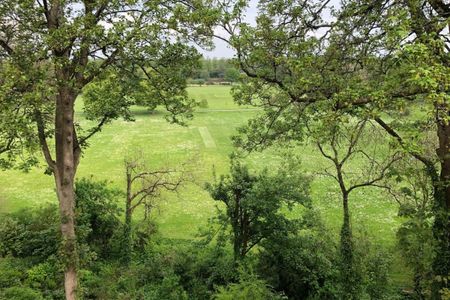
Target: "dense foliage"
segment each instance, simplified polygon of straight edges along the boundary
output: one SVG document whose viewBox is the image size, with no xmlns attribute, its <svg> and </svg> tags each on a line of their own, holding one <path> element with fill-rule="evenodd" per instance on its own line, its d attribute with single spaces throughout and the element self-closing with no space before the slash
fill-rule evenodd
<svg viewBox="0 0 450 300">
<path fill-rule="evenodd" d="M 154 224 L 133 226 L 133 261 L 127 265 L 121 264 L 123 223 L 119 221 L 120 211 L 116 207 L 118 192 L 109 188 L 106 183 L 83 179 L 76 184 L 78 242 L 77 246 L 80 253 L 80 293 L 84 299 L 281 299 L 287 297 L 294 299 L 339 298 L 342 290 L 340 286 L 337 248 L 316 212 L 307 207 L 300 219 L 288 220 L 280 211 L 282 202 L 275 201 L 277 208 L 262 210 L 269 215 L 261 214 L 260 206 L 248 205 L 245 210 L 250 215 L 260 217 L 262 226 L 257 227 L 260 243 L 237 261 L 233 253 L 233 240 L 219 237 L 213 241 L 209 235 L 198 241 L 185 241 L 165 239 L 156 232 Z M 65 296 L 62 281 L 64 274 L 64 265 L 55 239 L 60 239 L 57 210 L 53 205 L 33 210 L 22 211 L 4 216 L 0 222 L 0 299 L 61 299 Z M 388 260 L 386 255 L 374 248 L 370 254 L 359 252 L 358 257 L 367 269 L 361 271 L 367 280 L 358 287 L 363 295 L 377 295 L 378 300 L 393 294 L 387 287 Z M 269 178 L 266 170 L 251 177 L 258 183 L 253 186 L 253 192 L 263 196 L 261 204 L 276 196 L 267 192 L 272 185 L 265 187 Z M 308 180 L 303 177 L 294 177 L 285 187 L 300 188 L 300 198 L 304 199 Z M 212 223 L 208 230 L 217 232 L 217 225 L 232 228 L 233 219 L 222 216 L 222 224 Z M 232 165 L 234 175 L 249 173 L 245 166 L 236 163 Z M 288 227 L 266 227 L 274 224 L 284 224 Z M 368 248 L 367 243 L 362 239 L 365 252 Z M 270 216 L 270 224 L 263 221 Z"/>
<path fill-rule="evenodd" d="M 280 211 L 284 206 L 292 209 L 295 205 L 302 204 L 308 207 L 310 203 L 309 192 L 309 179 L 303 176 L 298 171 L 292 172 L 295 167 L 286 165 L 273 176 L 266 168 L 260 174 L 256 175 L 251 174 L 246 166 L 241 165 L 239 161 L 233 160 L 229 177 L 222 176 L 218 182 L 207 186 L 213 199 L 220 201 L 225 205 L 225 211 L 220 211 L 217 218 L 220 226 L 226 231 L 228 226 L 231 225 L 231 238 L 235 260 L 244 258 L 252 248 L 273 235 L 286 235 L 297 230 L 296 220 L 290 220 Z"/>
</svg>

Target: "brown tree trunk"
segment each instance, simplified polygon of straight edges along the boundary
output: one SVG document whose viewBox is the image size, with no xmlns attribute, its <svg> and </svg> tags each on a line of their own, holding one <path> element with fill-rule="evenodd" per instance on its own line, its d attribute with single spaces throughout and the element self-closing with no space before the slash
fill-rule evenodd
<svg viewBox="0 0 450 300">
<path fill-rule="evenodd" d="M 440 163 L 441 171 L 439 179 L 434 181 L 434 207 L 435 221 L 433 227 L 433 233 L 436 240 L 436 256 L 433 263 L 433 270 L 435 277 L 435 281 L 433 285 L 433 299 L 440 299 L 439 291 L 443 288 L 448 288 L 449 284 L 448 280 L 450 276 L 450 199 L 450 125 L 445 118 L 441 119 L 439 115 L 449 116 L 449 113 L 445 107 L 437 107 L 437 113 L 438 117 L 437 124 L 437 132 L 439 143 L 439 147 L 437 153 Z"/>
<path fill-rule="evenodd" d="M 438 130 L 439 148 L 437 151 L 441 166 L 440 180 L 443 185 L 444 198 L 439 201 L 439 205 L 444 209 L 449 210 L 450 206 L 450 125 L 446 119 L 438 122 Z M 446 112 L 445 115 L 450 118 L 450 112 Z"/>
<path fill-rule="evenodd" d="M 127 171 L 127 193 L 126 200 L 125 217 L 124 230 L 122 251 L 122 260 L 125 265 L 129 265 L 131 261 L 132 255 L 132 238 L 131 234 L 132 226 L 132 215 L 133 211 L 132 206 L 132 180 L 131 171 Z"/>
<path fill-rule="evenodd" d="M 75 221 L 74 210 L 75 205 L 74 184 L 74 180 L 79 156 L 79 152 L 75 150 L 74 144 L 77 142 L 74 139 L 75 135 L 74 128 L 74 108 L 75 95 L 70 88 L 60 86 L 57 96 L 56 103 L 55 130 L 55 144 L 56 156 L 54 173 L 59 204 L 60 217 L 61 221 L 60 227 L 63 241 L 62 249 L 65 266 L 65 283 L 64 281 L 66 300 L 76 300 L 77 280 L 77 272 L 78 256 L 76 246 Z M 59 78 L 64 78 L 61 73 Z"/>
</svg>

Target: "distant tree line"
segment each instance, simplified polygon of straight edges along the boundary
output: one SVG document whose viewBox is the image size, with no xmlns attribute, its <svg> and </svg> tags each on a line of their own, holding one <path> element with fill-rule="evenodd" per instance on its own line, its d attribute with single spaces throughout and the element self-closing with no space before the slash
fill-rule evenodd
<svg viewBox="0 0 450 300">
<path fill-rule="evenodd" d="M 231 59 L 221 58 L 202 58 L 200 61 L 200 66 L 193 71 L 192 77 L 189 82 L 192 84 L 204 85 L 205 84 L 217 84 L 226 82 L 229 83 L 233 83 L 238 81 L 240 75 L 240 71 L 236 67 Z"/>
</svg>

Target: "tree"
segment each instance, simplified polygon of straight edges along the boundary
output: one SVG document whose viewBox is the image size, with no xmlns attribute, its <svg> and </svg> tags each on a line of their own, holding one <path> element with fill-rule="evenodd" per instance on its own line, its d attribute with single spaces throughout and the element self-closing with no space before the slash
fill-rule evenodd
<svg viewBox="0 0 450 300">
<path fill-rule="evenodd" d="M 312 133 L 308 133 L 316 139 L 316 144 L 322 156 L 331 162 L 333 171 L 325 170 L 325 175 L 333 178 L 338 185 L 342 196 L 343 220 L 340 235 L 341 277 L 344 295 L 344 299 L 356 299 L 360 297 L 358 289 L 361 285 L 361 273 L 354 261 L 354 243 L 352 235 L 351 216 L 349 206 L 349 198 L 352 191 L 362 188 L 374 187 L 390 189 L 384 182 L 394 164 L 402 158 L 399 153 L 383 146 L 385 136 L 377 134 L 378 129 L 367 120 L 340 120 L 340 122 L 316 126 Z M 353 161 L 358 161 L 362 167 L 356 167 Z"/>
<path fill-rule="evenodd" d="M 255 26 L 242 22 L 246 2 L 235 5 L 223 5 L 224 17 L 222 26 L 227 35 L 218 37 L 229 43 L 237 51 L 236 58 L 242 71 L 246 76 L 235 97 L 239 103 L 259 105 L 264 108 L 264 114 L 250 121 L 248 126 L 240 132 L 244 134 L 237 142 L 249 149 L 266 147 L 276 141 L 302 139 L 305 134 L 305 122 L 311 118 L 332 118 L 335 111 L 362 118 L 371 118 L 384 130 L 392 136 L 398 147 L 422 163 L 433 183 L 434 221 L 433 230 L 437 245 L 433 269 L 436 279 L 435 298 L 440 288 L 445 287 L 450 269 L 450 157 L 449 95 L 450 61 L 449 57 L 448 18 L 450 14 L 450 5 L 443 1 L 424 0 L 390 1 L 367 1 L 363 0 L 345 1 L 340 9 L 333 9 L 330 1 L 259 1 L 259 13 Z M 434 156 L 438 160 L 438 164 L 424 156 L 423 133 L 427 131 L 433 131 L 439 146 Z M 406 109 L 425 110 L 424 114 L 405 114 Z"/>
<path fill-rule="evenodd" d="M 74 180 L 82 151 L 90 137 L 102 129 L 103 125 L 123 114 L 125 105 L 122 96 L 124 79 L 140 70 L 146 79 L 158 101 L 174 116 L 185 113 L 190 114 L 190 101 L 184 89 L 185 69 L 181 68 L 187 61 L 191 67 L 198 59 L 196 51 L 181 43 L 184 38 L 207 45 L 210 26 L 216 17 L 208 8 L 208 1 L 104 1 L 100 0 L 72 1 L 25 0 L 21 1 L 6 0 L 0 3 L 0 32 L 1 84 L 0 99 L 2 114 L 10 112 L 19 118 L 15 121 L 1 118 L 0 147 L 9 162 L 20 149 L 33 150 L 39 145 L 45 159 L 49 173 L 53 173 L 59 205 L 65 258 L 65 290 L 67 299 L 75 299 L 77 284 L 77 256 L 74 216 Z M 91 83 L 106 80 L 111 71 L 120 74 L 114 88 L 112 98 L 116 105 L 93 105 L 94 110 L 88 110 L 88 114 L 99 124 L 85 132 L 80 131 L 74 115 L 74 105 L 83 88 Z M 104 104 L 110 95 L 106 94 L 90 102 Z M 55 147 L 54 152 L 49 149 L 52 143 Z"/>
<path fill-rule="evenodd" d="M 229 176 L 222 176 L 218 182 L 207 185 L 207 189 L 210 193 L 213 199 L 222 202 L 225 206 L 225 211 L 219 213 L 218 219 L 223 229 L 231 225 L 231 237 L 235 262 L 243 259 L 249 251 L 263 240 L 278 232 L 286 233 L 296 229 L 295 220 L 290 220 L 280 212 L 281 208 L 286 206 L 290 208 L 297 204 L 309 205 L 309 179 L 298 172 L 293 170 L 291 166 L 285 165 L 275 174 L 270 174 L 266 168 L 258 174 L 251 174 L 246 166 L 242 164 L 234 158 L 231 164 Z"/>
<path fill-rule="evenodd" d="M 131 234 L 132 226 L 132 216 L 136 208 L 144 205 L 144 215 L 146 220 L 151 210 L 156 206 L 155 199 L 160 195 L 162 191 L 167 191 L 176 192 L 188 179 L 188 173 L 183 168 L 177 169 L 164 168 L 157 170 L 152 170 L 147 167 L 142 157 L 138 158 L 130 159 L 125 160 L 126 180 L 126 196 L 124 233 L 123 240 L 124 244 L 122 257 L 125 263 L 131 262 L 132 248 L 132 238 Z"/>
<path fill-rule="evenodd" d="M 225 77 L 223 78 L 227 81 L 231 82 L 235 82 L 239 80 L 240 74 L 239 70 L 238 70 L 234 68 L 227 68 L 225 72 Z"/>
</svg>

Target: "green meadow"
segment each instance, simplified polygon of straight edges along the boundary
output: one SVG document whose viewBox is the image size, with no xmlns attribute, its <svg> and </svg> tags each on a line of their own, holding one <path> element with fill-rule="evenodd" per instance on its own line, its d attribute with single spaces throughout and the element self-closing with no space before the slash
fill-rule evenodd
<svg viewBox="0 0 450 300">
<path fill-rule="evenodd" d="M 193 238 L 197 232 L 199 227 L 205 225 L 209 217 L 214 216 L 215 204 L 203 187 L 205 182 L 213 180 L 213 173 L 222 174 L 228 171 L 229 154 L 233 151 L 231 136 L 236 133 L 236 128 L 245 124 L 247 120 L 259 112 L 253 108 L 236 106 L 231 98 L 229 86 L 189 87 L 189 94 L 199 101 L 205 98 L 208 102 L 208 108 L 200 108 L 195 112 L 193 120 L 185 127 L 168 123 L 165 119 L 162 111 L 150 112 L 140 107 L 133 108 L 135 115 L 135 122 L 117 120 L 105 126 L 103 130 L 91 139 L 89 148 L 85 151 L 79 167 L 77 177 L 92 177 L 97 180 L 108 180 L 113 187 L 125 190 L 124 159 L 138 152 L 142 153 L 151 168 L 176 165 L 190 160 L 192 169 L 192 181 L 175 194 L 164 193 L 158 201 L 159 205 L 152 215 L 158 224 L 162 235 L 169 238 L 184 239 Z M 369 188 L 355 190 L 350 197 L 353 226 L 367 231 L 375 242 L 387 247 L 395 247 L 395 232 L 399 222 L 396 216 L 397 204 L 379 190 Z M 14 170 L 0 172 L 0 212 L 9 212 L 30 207 L 37 207 L 50 202 L 56 203 L 53 178 L 44 174 L 44 164 L 26 173 Z M 341 213 L 340 194 L 335 183 L 329 178 L 313 173 L 327 166 L 327 162 L 313 146 L 299 146 L 292 150 L 302 158 L 304 171 L 314 177 L 311 194 L 316 208 L 320 211 L 325 223 L 337 233 L 341 224 Z M 259 168 L 276 165 L 279 158 L 274 150 L 269 150 L 262 153 L 249 154 L 246 159 L 252 168 Z M 79 100 L 77 108 L 77 121 L 85 128 L 95 125 L 83 118 L 82 104 Z M 399 263 L 394 275 L 396 281 L 403 281 L 404 275 Z M 134 220 L 139 221 L 138 214 Z"/>
</svg>

